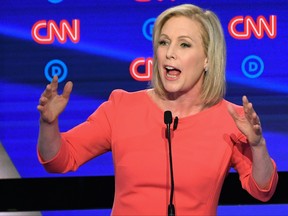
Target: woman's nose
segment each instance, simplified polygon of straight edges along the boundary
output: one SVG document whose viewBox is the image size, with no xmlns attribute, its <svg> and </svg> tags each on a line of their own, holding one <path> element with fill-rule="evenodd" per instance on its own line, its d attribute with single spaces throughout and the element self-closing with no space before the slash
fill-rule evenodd
<svg viewBox="0 0 288 216">
<path fill-rule="evenodd" d="M 173 46 L 169 46 L 168 51 L 167 49 L 166 58 L 168 59 L 172 59 L 170 58 L 175 59 L 176 59 L 176 57 L 175 48 Z"/>
</svg>

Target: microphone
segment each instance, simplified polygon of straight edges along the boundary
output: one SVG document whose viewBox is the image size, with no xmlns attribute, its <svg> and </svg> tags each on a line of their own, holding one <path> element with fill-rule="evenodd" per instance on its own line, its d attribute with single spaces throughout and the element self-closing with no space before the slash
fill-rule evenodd
<svg viewBox="0 0 288 216">
<path fill-rule="evenodd" d="M 176 116 L 173 123 L 173 130 L 174 132 L 177 128 L 178 124 L 178 120 L 179 120 L 177 116 Z"/>
<path fill-rule="evenodd" d="M 165 111 L 164 114 L 164 122 L 166 125 L 167 126 L 166 131 L 166 138 L 169 139 L 170 139 L 170 126 L 172 122 L 172 115 L 171 111 Z"/>
<path fill-rule="evenodd" d="M 172 122 L 172 112 L 168 110 L 164 112 L 164 122 L 167 126 L 167 124 L 171 124 Z"/>
<path fill-rule="evenodd" d="M 174 185 L 173 167 L 172 160 L 171 140 L 170 127 L 170 126 L 172 122 L 172 115 L 171 111 L 168 110 L 164 112 L 164 122 L 166 125 L 166 137 L 168 141 L 169 147 L 169 152 L 170 170 L 171 183 L 170 198 L 170 202 L 168 206 L 168 216 L 175 216 L 175 209 L 173 203 Z M 178 122 L 178 117 L 177 120 Z"/>
</svg>

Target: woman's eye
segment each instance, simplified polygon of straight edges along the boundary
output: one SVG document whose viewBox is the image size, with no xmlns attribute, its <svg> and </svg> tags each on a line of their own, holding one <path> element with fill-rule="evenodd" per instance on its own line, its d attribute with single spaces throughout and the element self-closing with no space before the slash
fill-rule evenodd
<svg viewBox="0 0 288 216">
<path fill-rule="evenodd" d="M 165 40 L 160 40 L 159 43 L 159 45 L 163 46 L 168 44 L 167 43 Z"/>
<path fill-rule="evenodd" d="M 182 42 L 181 47 L 187 48 L 186 47 L 188 48 L 192 46 L 191 45 L 187 43 L 183 43 Z"/>
</svg>

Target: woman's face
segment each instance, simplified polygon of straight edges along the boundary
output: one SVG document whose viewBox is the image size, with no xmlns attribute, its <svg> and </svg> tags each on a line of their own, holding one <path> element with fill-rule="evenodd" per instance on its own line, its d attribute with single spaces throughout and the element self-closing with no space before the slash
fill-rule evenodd
<svg viewBox="0 0 288 216">
<path fill-rule="evenodd" d="M 204 53 L 202 42 L 200 24 L 197 22 L 184 16 L 171 17 L 164 25 L 160 33 L 156 54 L 158 59 L 158 68 L 164 88 L 170 96 L 175 97 L 185 94 L 188 94 L 192 96 L 200 96 L 204 75 L 204 70 L 207 64 L 207 59 Z"/>
</svg>

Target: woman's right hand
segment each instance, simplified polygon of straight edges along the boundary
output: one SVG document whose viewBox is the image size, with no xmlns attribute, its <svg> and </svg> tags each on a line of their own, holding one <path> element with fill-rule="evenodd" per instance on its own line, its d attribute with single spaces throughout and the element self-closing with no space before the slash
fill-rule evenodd
<svg viewBox="0 0 288 216">
<path fill-rule="evenodd" d="M 42 94 L 39 100 L 39 104 L 37 108 L 40 113 L 40 121 L 45 122 L 50 124 L 50 123 L 54 122 L 63 111 L 65 108 L 69 100 L 70 94 L 72 90 L 74 84 L 70 81 L 67 82 L 64 87 L 63 92 L 60 96 L 58 93 L 58 77 L 54 75 L 52 82 L 46 86 L 46 88 Z"/>
</svg>

